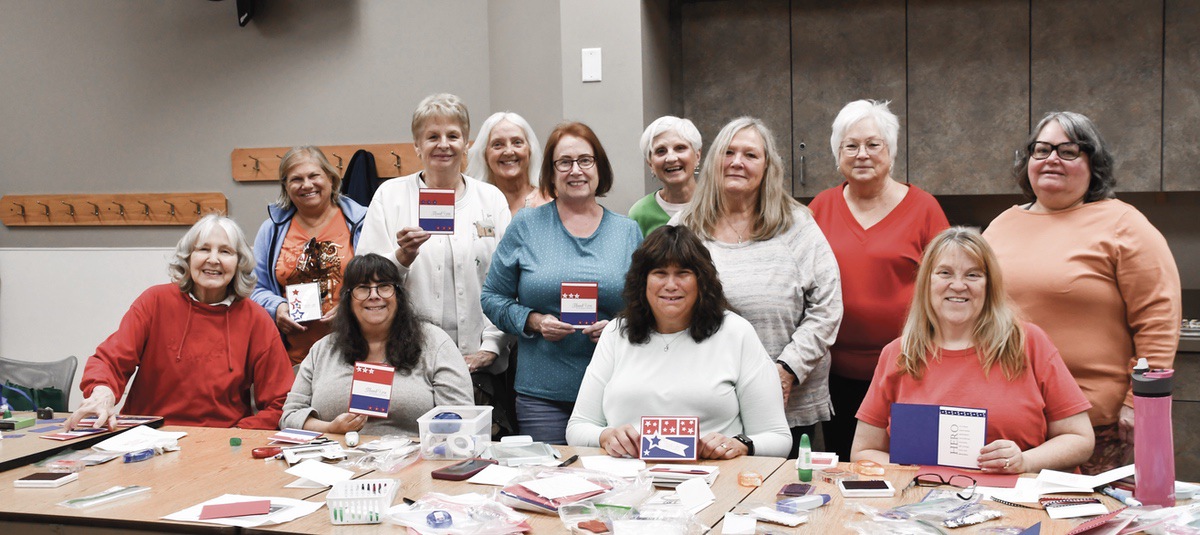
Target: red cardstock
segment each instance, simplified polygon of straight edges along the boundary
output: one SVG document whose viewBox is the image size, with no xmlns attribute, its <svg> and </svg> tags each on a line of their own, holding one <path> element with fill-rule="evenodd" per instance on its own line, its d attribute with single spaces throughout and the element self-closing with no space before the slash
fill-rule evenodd
<svg viewBox="0 0 1200 535">
<path fill-rule="evenodd" d="M 257 500 L 251 501 L 209 505 L 203 506 L 199 518 L 201 520 L 247 516 L 265 514 L 269 513 L 271 504 L 270 500 Z"/>
</svg>

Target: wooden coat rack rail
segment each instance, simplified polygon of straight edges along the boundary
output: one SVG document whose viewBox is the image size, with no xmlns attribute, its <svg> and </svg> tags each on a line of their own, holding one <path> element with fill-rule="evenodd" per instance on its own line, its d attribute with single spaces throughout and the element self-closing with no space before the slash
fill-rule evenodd
<svg viewBox="0 0 1200 535">
<path fill-rule="evenodd" d="M 227 213 L 227 200 L 223 193 L 215 192 L 195 193 L 150 193 L 7 195 L 0 197 L 0 220 L 8 227 L 29 226 L 138 226 L 191 225 L 210 212 Z"/>
<path fill-rule="evenodd" d="M 379 177 L 392 177 L 403 176 L 417 172 L 424 167 L 417 158 L 413 143 L 390 143 L 382 144 L 319 146 L 334 167 L 344 176 L 346 167 L 355 153 L 362 148 L 374 154 L 377 173 Z M 231 170 L 234 181 L 245 182 L 278 181 L 278 167 L 284 155 L 291 147 L 278 147 L 274 148 L 242 148 L 234 149 L 231 154 Z"/>
</svg>

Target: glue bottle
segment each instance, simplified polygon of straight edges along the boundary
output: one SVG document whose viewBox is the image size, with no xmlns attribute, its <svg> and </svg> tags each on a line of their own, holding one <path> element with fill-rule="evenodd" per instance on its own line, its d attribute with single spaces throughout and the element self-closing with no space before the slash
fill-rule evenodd
<svg viewBox="0 0 1200 535">
<path fill-rule="evenodd" d="M 1175 475 L 1171 413 L 1173 369 L 1150 370 L 1146 359 L 1140 358 L 1131 378 L 1134 397 L 1134 433 L 1135 485 L 1134 497 L 1143 504 L 1170 507 L 1175 506 Z"/>
<path fill-rule="evenodd" d="M 802 434 L 798 450 L 798 457 L 796 462 L 798 479 L 802 482 L 810 482 L 812 479 L 812 458 L 810 442 L 807 434 Z"/>
</svg>

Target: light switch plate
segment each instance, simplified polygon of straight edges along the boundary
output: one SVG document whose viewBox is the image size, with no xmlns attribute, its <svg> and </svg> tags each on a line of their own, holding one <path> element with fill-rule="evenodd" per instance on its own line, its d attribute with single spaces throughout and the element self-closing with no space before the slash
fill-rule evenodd
<svg viewBox="0 0 1200 535">
<path fill-rule="evenodd" d="M 582 51 L 582 82 L 601 82 L 602 73 L 601 48 L 584 48 Z"/>
</svg>

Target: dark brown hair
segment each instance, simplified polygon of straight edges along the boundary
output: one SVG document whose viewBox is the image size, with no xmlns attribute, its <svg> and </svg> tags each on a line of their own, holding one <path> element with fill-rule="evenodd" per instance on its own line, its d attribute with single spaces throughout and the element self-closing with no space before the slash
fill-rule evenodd
<svg viewBox="0 0 1200 535">
<path fill-rule="evenodd" d="M 611 189 L 614 179 L 612 167 L 605 151 L 599 140 L 591 128 L 580 122 L 568 122 L 557 125 L 550 135 L 546 144 L 542 161 L 539 189 L 546 198 L 557 199 L 555 180 L 557 176 L 557 171 L 554 166 L 554 151 L 564 136 L 572 136 L 583 140 L 591 145 L 595 157 L 598 177 L 598 184 L 596 192 L 596 197 L 602 197 Z"/>
<path fill-rule="evenodd" d="M 691 270 L 695 275 L 698 294 L 692 313 L 689 335 L 695 342 L 700 342 L 716 333 L 723 324 L 724 312 L 732 309 L 725 297 L 719 275 L 708 250 L 694 233 L 685 226 L 668 226 L 658 228 L 649 234 L 632 256 L 631 264 L 626 276 L 623 297 L 627 305 L 620 315 L 624 320 L 621 331 L 633 344 L 643 344 L 649 341 L 650 333 L 655 327 L 656 321 L 646 295 L 648 275 L 655 269 L 667 266 L 674 266 Z"/>
<path fill-rule="evenodd" d="M 385 345 L 385 361 L 403 375 L 409 375 L 419 361 L 424 342 L 420 322 L 409 301 L 407 293 L 400 281 L 399 271 L 394 263 L 374 253 L 354 257 L 346 266 L 337 311 L 332 328 L 333 343 L 346 363 L 351 365 L 368 357 L 369 348 L 352 308 L 352 289 L 363 284 L 390 284 L 394 286 L 397 309 L 388 333 L 388 338 Z"/>
</svg>

